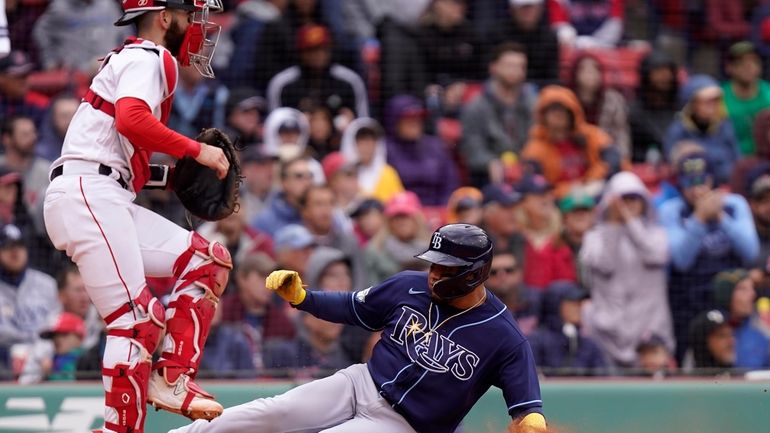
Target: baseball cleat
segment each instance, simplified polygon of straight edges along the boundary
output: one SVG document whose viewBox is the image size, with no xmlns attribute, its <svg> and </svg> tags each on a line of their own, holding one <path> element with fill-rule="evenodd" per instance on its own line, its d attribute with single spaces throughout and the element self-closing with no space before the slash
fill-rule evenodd
<svg viewBox="0 0 770 433">
<path fill-rule="evenodd" d="M 155 370 L 151 376 L 148 388 L 148 403 L 155 407 L 156 411 L 161 409 L 187 417 L 193 420 L 204 419 L 209 421 L 221 415 L 223 411 L 223 406 L 214 400 L 214 396 L 206 392 L 196 384 L 192 380 L 187 374 L 181 374 L 172 382 L 159 372 L 162 370 Z"/>
</svg>

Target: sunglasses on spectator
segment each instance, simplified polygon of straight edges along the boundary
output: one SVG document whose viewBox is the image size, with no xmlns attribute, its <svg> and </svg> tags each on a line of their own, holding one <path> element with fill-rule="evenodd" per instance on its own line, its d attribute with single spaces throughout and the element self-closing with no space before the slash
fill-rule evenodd
<svg viewBox="0 0 770 433">
<path fill-rule="evenodd" d="M 299 172 L 287 173 L 287 177 L 290 178 L 301 180 L 302 179 L 312 179 L 313 175 L 312 173 L 308 171 L 309 172 Z"/>
<path fill-rule="evenodd" d="M 510 266 L 512 267 L 492 268 L 490 271 L 490 275 L 494 277 L 495 276 L 499 273 L 512 274 L 518 271 L 518 267 L 514 266 Z"/>
</svg>

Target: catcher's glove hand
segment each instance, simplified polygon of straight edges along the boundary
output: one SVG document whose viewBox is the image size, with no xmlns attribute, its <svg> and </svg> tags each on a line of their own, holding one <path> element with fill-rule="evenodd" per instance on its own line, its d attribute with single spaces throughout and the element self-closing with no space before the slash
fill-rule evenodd
<svg viewBox="0 0 770 433">
<path fill-rule="evenodd" d="M 229 168 L 227 173 L 221 181 L 214 170 L 201 164 L 191 157 L 185 157 L 179 160 L 175 166 L 171 183 L 171 187 L 187 210 L 196 217 L 209 221 L 214 221 L 222 219 L 232 214 L 238 208 L 238 196 L 241 180 L 241 170 L 237 159 L 234 145 L 223 132 L 215 128 L 204 129 L 196 138 L 197 141 L 220 148 L 229 162 Z"/>
</svg>

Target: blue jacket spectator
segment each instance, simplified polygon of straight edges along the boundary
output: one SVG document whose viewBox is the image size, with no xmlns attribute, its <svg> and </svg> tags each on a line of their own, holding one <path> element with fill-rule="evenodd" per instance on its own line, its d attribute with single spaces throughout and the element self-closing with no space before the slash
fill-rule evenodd
<svg viewBox="0 0 770 433">
<path fill-rule="evenodd" d="M 583 375 L 602 374 L 607 366 L 604 356 L 596 343 L 589 338 L 580 335 L 581 317 L 581 302 L 589 296 L 582 288 L 571 282 L 555 282 L 548 287 L 543 299 L 541 327 L 530 336 L 529 340 L 536 363 L 539 368 L 554 369 L 552 374 Z"/>
<path fill-rule="evenodd" d="M 670 160 L 672 148 L 680 141 L 689 140 L 697 142 L 705 149 L 706 153 L 714 165 L 713 169 L 714 179 L 717 185 L 721 185 L 729 180 L 734 164 L 740 156 L 739 146 L 732 123 L 728 118 L 722 102 L 723 92 L 718 82 L 708 75 L 693 75 L 683 87 L 680 93 L 680 102 L 683 107 L 678 117 L 670 126 L 664 138 L 664 153 Z"/>
<path fill-rule="evenodd" d="M 298 157 L 282 164 L 280 170 L 281 189 L 273 194 L 264 208 L 251 223 L 253 227 L 272 236 L 283 227 L 292 224 L 302 224 L 301 216 L 299 211 L 301 198 L 312 184 L 313 178 L 309 160 L 303 157 Z"/>
<path fill-rule="evenodd" d="M 221 129 L 225 126 L 226 108 L 229 92 L 227 88 L 216 80 L 206 80 L 192 67 L 184 67 L 179 69 L 179 84 L 174 94 L 174 99 L 169 119 L 169 127 L 182 134 L 192 138 L 196 137 L 203 128 L 215 127 Z"/>
<path fill-rule="evenodd" d="M 677 358 L 681 361 L 688 343 L 687 324 L 700 312 L 714 307 L 710 280 L 722 270 L 751 265 L 759 253 L 759 243 L 749 205 L 743 197 L 714 189 L 714 177 L 711 173 L 709 161 L 704 153 L 695 153 L 682 159 L 677 168 L 677 183 L 682 195 L 669 199 L 660 207 L 660 219 L 667 232 L 672 263 L 669 276 L 669 299 L 671 303 L 677 347 Z"/>
<path fill-rule="evenodd" d="M 387 156 L 388 162 L 397 170 L 405 188 L 417 194 L 422 204 L 428 206 L 444 205 L 453 191 L 459 186 L 457 169 L 444 143 L 437 137 L 424 134 L 425 109 L 421 101 L 413 96 L 403 95 L 392 98 L 388 105 L 385 116 Z"/>
<path fill-rule="evenodd" d="M 713 287 L 716 306 L 727 313 L 728 322 L 733 328 L 736 341 L 736 356 L 735 367 L 749 369 L 761 369 L 770 366 L 770 330 L 758 317 L 755 306 L 756 293 L 753 280 L 747 271 L 740 269 L 720 272 L 714 279 Z"/>
<path fill-rule="evenodd" d="M 222 309 L 217 307 L 209 335 L 205 345 L 204 353 L 200 368 L 209 375 L 220 378 L 237 377 L 254 377 L 256 373 L 251 346 L 245 334 L 239 326 L 222 324 Z"/>
</svg>

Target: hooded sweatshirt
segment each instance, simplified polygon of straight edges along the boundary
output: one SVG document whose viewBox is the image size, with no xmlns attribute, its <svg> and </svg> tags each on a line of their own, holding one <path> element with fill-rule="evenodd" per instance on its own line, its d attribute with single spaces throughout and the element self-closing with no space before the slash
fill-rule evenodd
<svg viewBox="0 0 770 433">
<path fill-rule="evenodd" d="M 732 172 L 733 166 L 740 156 L 740 151 L 732 123 L 727 117 L 726 113 L 722 113 L 717 120 L 703 128 L 696 125 L 692 112 L 692 103 L 697 93 L 704 89 L 711 87 L 719 87 L 719 83 L 708 75 L 694 75 L 687 81 L 680 94 L 680 103 L 683 108 L 678 117 L 669 127 L 664 140 L 664 153 L 667 158 L 671 158 L 671 153 L 676 144 L 685 140 L 693 141 L 703 146 L 710 160 L 714 166 L 713 170 L 718 184 L 727 182 Z"/>
<path fill-rule="evenodd" d="M 385 115 L 386 122 L 385 126 L 387 137 L 387 160 L 397 171 L 406 189 L 412 191 L 418 195 L 422 204 L 429 206 L 441 206 L 445 205 L 450 195 L 459 185 L 459 179 L 455 164 L 447 150 L 447 146 L 436 136 L 423 135 L 415 141 L 410 141 L 400 138 L 397 133 L 397 124 L 408 111 L 417 110 L 424 110 L 422 102 L 413 96 L 401 95 L 390 100 Z"/>
<path fill-rule="evenodd" d="M 530 131 L 529 140 L 523 152 L 524 158 L 535 162 L 542 168 L 543 174 L 549 182 L 556 187 L 555 192 L 557 197 L 563 197 L 575 183 L 585 182 L 604 179 L 609 167 L 601 160 L 601 151 L 609 147 L 611 140 L 607 134 L 597 127 L 587 123 L 582 107 L 573 92 L 566 88 L 559 86 L 548 86 L 541 91 L 535 110 L 536 123 Z M 585 165 L 583 173 L 574 178 L 565 177 L 565 168 L 571 165 L 557 144 L 552 141 L 548 130 L 543 123 L 543 109 L 554 103 L 560 104 L 570 110 L 575 121 L 572 136 L 581 151 L 579 155 L 574 155 L 569 158 L 581 159 L 579 165 Z"/>
<path fill-rule="evenodd" d="M 282 107 L 272 111 L 265 121 L 263 137 L 263 151 L 268 155 L 278 156 L 283 160 L 290 159 L 297 155 L 308 155 L 308 145 L 310 134 L 310 126 L 308 120 L 302 112 L 293 108 L 286 107 Z M 300 134 L 297 143 L 281 143 L 279 132 L 281 126 L 286 122 L 290 122 L 299 126 Z M 310 168 L 314 177 L 314 183 L 319 184 L 325 183 L 325 178 L 321 164 L 315 158 L 310 159 Z"/>
<path fill-rule="evenodd" d="M 640 64 L 639 70 L 640 82 L 637 92 L 638 97 L 630 104 L 629 120 L 631 131 L 632 149 L 631 158 L 633 162 L 644 162 L 647 158 L 648 149 L 655 149 L 662 153 L 663 139 L 667 129 L 674 119 L 678 108 L 677 98 L 679 90 L 677 77 L 678 69 L 676 62 L 667 54 L 661 51 L 652 51 Z M 651 71 L 660 68 L 668 68 L 674 78 L 672 89 L 666 92 L 662 92 L 654 88 L 651 79 Z"/>
<path fill-rule="evenodd" d="M 360 118 L 353 121 L 346 129 L 343 135 L 340 150 L 347 161 L 359 163 L 358 174 L 359 187 L 363 195 L 374 198 L 384 203 L 400 192 L 405 191 L 398 173 L 392 166 L 387 163 L 387 150 L 385 141 L 381 139 L 377 141 L 377 146 L 372 161 L 367 165 L 359 164 L 360 160 L 356 144 L 356 135 L 361 128 L 366 127 L 379 128 L 377 121 L 370 118 Z"/>
<path fill-rule="evenodd" d="M 653 208 L 648 191 L 636 175 L 629 172 L 621 172 L 612 177 L 606 187 L 601 201 L 598 206 L 599 223 L 586 234 L 579 258 L 585 273 L 586 286 L 590 288 L 592 303 L 585 312 L 587 334 L 593 337 L 608 356 L 617 364 L 630 366 L 636 358 L 636 348 L 644 335 L 654 334 L 663 338 L 670 351 L 674 348 L 673 331 L 667 291 L 667 278 L 668 250 L 665 229 L 655 221 Z M 645 214 L 624 224 L 608 221 L 608 208 L 613 200 L 627 194 L 635 194 L 643 197 L 645 204 Z"/>
</svg>

